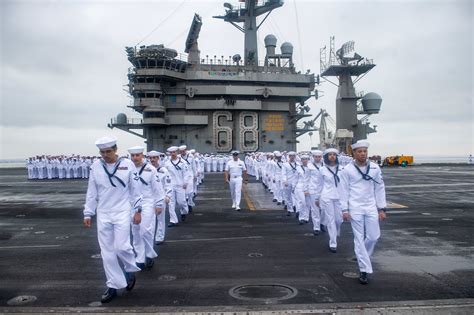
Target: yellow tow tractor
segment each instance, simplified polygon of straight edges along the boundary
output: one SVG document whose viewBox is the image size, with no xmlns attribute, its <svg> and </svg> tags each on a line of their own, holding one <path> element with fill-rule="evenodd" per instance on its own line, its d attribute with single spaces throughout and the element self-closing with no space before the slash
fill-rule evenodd
<svg viewBox="0 0 474 315">
<path fill-rule="evenodd" d="M 414 160 L 414 156 L 406 156 L 402 155 L 400 156 L 396 155 L 398 156 L 389 156 L 384 159 L 382 166 L 400 166 L 405 167 L 409 165 L 413 165 Z"/>
</svg>

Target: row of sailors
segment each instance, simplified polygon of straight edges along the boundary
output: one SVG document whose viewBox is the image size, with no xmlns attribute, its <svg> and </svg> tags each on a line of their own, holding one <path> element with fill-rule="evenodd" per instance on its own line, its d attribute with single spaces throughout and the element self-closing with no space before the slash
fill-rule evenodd
<svg viewBox="0 0 474 315">
<path fill-rule="evenodd" d="M 168 227 L 178 226 L 178 212 L 183 223 L 187 215 L 193 210 L 197 187 L 202 181 L 204 177 L 203 167 L 193 151 L 189 152 L 185 146 L 167 148 L 168 157 L 158 151 L 149 151 L 147 155 L 149 162 L 145 159 L 143 146 L 128 148 L 131 160 L 117 155 L 117 139 L 110 137 L 104 137 L 96 141 L 101 157 L 91 165 L 86 200 L 84 208 L 84 225 L 91 228 L 93 216 L 97 216 L 98 239 L 105 272 L 107 289 L 100 300 L 104 303 L 112 300 L 120 289 L 132 290 L 136 280 L 135 273 L 145 268 L 152 268 L 157 254 L 153 247 L 164 241 L 166 229 L 166 210 L 171 218 Z M 133 242 L 130 237 L 130 229 L 132 236 Z"/>
<path fill-rule="evenodd" d="M 246 157 L 247 167 L 257 179 L 261 179 L 264 186 L 273 193 L 273 201 L 279 205 L 283 204 L 289 217 L 294 214 L 301 224 L 309 223 L 311 217 L 314 234 L 319 235 L 321 231 L 327 230 L 329 237 L 329 251 L 337 253 L 337 239 L 340 234 L 342 222 L 350 220 L 353 232 L 355 249 L 360 271 L 359 281 L 363 284 L 368 284 L 367 274 L 373 273 L 370 257 L 380 235 L 379 220 L 385 219 L 385 211 L 386 205 L 385 188 L 380 168 L 377 164 L 369 161 L 367 151 L 369 145 L 367 141 L 362 140 L 352 145 L 354 158 L 343 167 L 340 162 L 341 156 L 337 149 L 332 148 L 325 151 L 313 150 L 310 155 L 303 154 L 299 156 L 294 152 L 289 152 L 285 158 L 280 151 L 263 154 L 257 154 L 253 157 Z"/>
<path fill-rule="evenodd" d="M 73 156 L 69 157 L 61 156 L 38 156 L 28 158 L 26 162 L 26 166 L 28 173 L 28 179 L 52 179 L 56 178 L 60 179 L 67 178 L 67 179 L 74 178 L 88 178 L 89 174 L 89 169 L 96 157 L 84 156 Z"/>
<path fill-rule="evenodd" d="M 28 179 L 60 179 L 83 178 L 89 178 L 89 167 L 97 160 L 101 157 L 91 156 L 76 156 L 72 157 L 56 156 L 53 157 L 39 156 L 29 158 L 26 163 L 26 167 L 28 172 Z M 193 155 L 193 158 L 197 160 L 202 173 L 207 172 L 223 172 L 225 169 L 226 163 L 231 159 L 230 156 L 222 155 L 201 155 L 193 150 L 189 150 L 189 153 Z M 170 153 L 164 154 L 160 154 L 162 159 L 165 163 L 170 157 Z"/>
</svg>

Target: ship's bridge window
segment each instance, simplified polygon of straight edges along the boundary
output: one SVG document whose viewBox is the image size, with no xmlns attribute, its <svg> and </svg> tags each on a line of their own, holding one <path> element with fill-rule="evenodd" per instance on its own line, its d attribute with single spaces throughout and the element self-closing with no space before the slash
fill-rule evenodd
<svg viewBox="0 0 474 315">
<path fill-rule="evenodd" d="M 144 112 L 144 118 L 164 118 L 165 113 L 163 112 Z"/>
</svg>

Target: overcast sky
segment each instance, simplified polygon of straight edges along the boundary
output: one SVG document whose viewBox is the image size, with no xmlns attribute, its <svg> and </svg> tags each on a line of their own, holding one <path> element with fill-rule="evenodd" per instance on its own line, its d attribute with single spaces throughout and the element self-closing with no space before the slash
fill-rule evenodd
<svg viewBox="0 0 474 315">
<path fill-rule="evenodd" d="M 96 154 L 94 141 L 101 136 L 113 134 L 118 137 L 120 150 L 143 143 L 142 139 L 116 129 L 111 130 L 105 126 L 120 111 L 132 117 L 137 115 L 126 107 L 130 100 L 122 89 L 127 82 L 127 70 L 130 66 L 124 50 L 124 46 L 134 46 L 159 25 L 158 29 L 142 44 L 164 44 L 182 53 L 190 23 L 195 12 L 202 16 L 203 22 L 199 40 L 201 55 L 231 55 L 243 52 L 243 35 L 232 26 L 211 16 L 224 14 L 223 0 L 125 1 L 32 1 L 1 1 L 1 85 L 0 158 L 21 158 L 38 154 Z M 307 69 L 319 74 L 319 48 L 329 44 L 329 37 L 334 34 L 337 46 L 354 39 L 356 53 L 373 60 L 378 65 L 356 85 L 357 90 L 378 93 L 383 97 L 381 112 L 370 119 L 378 128 L 378 133 L 369 135 L 372 153 L 418 155 L 468 155 L 474 151 L 473 82 L 473 6 L 471 0 L 413 1 L 287 0 L 282 8 L 275 10 L 259 31 L 260 59 L 264 56 L 263 39 L 270 32 L 278 38 L 278 46 L 285 41 L 293 42 L 296 67 L 303 72 Z M 313 114 L 323 108 L 334 116 L 336 87 L 324 82 L 318 89 L 324 92 L 324 97 L 309 102 Z M 311 139 L 307 136 L 300 137 L 300 151 L 317 144 L 319 140 L 316 132 Z"/>
</svg>

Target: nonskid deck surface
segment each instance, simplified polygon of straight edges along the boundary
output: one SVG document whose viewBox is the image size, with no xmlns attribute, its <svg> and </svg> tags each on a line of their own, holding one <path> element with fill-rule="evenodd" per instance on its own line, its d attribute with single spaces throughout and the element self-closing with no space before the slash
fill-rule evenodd
<svg viewBox="0 0 474 315">
<path fill-rule="evenodd" d="M 382 236 L 373 255 L 374 273 L 368 286 L 361 286 L 356 279 L 357 265 L 354 259 L 352 233 L 349 223 L 344 223 L 336 255 L 327 250 L 327 234 L 313 236 L 311 224 L 299 225 L 295 217 L 287 217 L 281 205 L 277 206 L 261 184 L 253 180 L 244 188 L 241 213 L 231 209 L 230 194 L 221 174 L 208 174 L 200 188 L 194 213 L 180 227 L 168 229 L 166 242 L 158 247 L 159 255 L 154 268 L 139 273 L 134 290 L 112 301 L 107 307 L 116 307 L 131 311 L 137 308 L 150 311 L 150 307 L 161 307 L 167 311 L 211 312 L 215 311 L 290 310 L 308 312 L 337 305 L 352 307 L 388 304 L 401 305 L 398 301 L 424 305 L 421 301 L 438 300 L 427 305 L 441 304 L 440 299 L 462 301 L 464 311 L 474 296 L 474 253 L 473 249 L 474 203 L 474 167 L 454 166 L 390 168 L 383 169 L 388 199 L 391 203 L 387 220 L 381 224 Z M 100 296 L 105 288 L 105 279 L 95 230 L 82 227 L 82 209 L 87 184 L 85 180 L 27 181 L 24 169 L 1 169 L 0 174 L 0 311 L 28 310 L 22 306 L 8 306 L 7 301 L 18 296 L 34 296 L 37 300 L 23 305 L 33 310 L 37 307 L 56 307 L 100 311 Z"/>
</svg>

